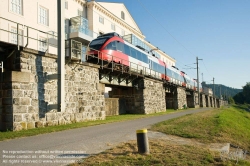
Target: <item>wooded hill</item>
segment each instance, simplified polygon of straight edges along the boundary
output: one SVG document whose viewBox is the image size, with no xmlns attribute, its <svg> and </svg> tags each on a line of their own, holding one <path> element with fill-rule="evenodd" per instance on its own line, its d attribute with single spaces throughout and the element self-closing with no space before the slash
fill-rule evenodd
<svg viewBox="0 0 250 166">
<path fill-rule="evenodd" d="M 212 89 L 214 93 L 214 87 L 215 89 L 215 96 L 218 97 L 221 95 L 222 96 L 225 98 L 232 97 L 236 95 L 238 93 L 243 91 L 243 89 L 237 89 L 230 87 L 220 84 L 207 84 L 204 82 L 200 83 L 202 84 L 202 87 L 207 87 Z"/>
</svg>

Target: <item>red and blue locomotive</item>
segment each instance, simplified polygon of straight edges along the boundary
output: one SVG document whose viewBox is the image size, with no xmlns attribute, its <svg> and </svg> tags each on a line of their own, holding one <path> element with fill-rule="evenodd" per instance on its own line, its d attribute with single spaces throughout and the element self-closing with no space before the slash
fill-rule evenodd
<svg viewBox="0 0 250 166">
<path fill-rule="evenodd" d="M 196 90 L 197 82 L 193 79 L 192 79 L 183 72 L 178 70 L 176 67 L 169 66 L 164 62 L 148 52 L 144 50 L 140 47 L 135 46 L 126 41 L 116 33 L 109 33 L 101 36 L 91 41 L 88 47 L 88 54 L 94 55 L 100 59 L 108 62 L 112 61 L 118 64 L 120 64 L 128 67 L 132 70 L 137 70 L 143 71 L 143 74 L 150 75 L 159 79 L 165 80 L 172 83 L 177 85 L 187 87 L 185 88 Z"/>
</svg>

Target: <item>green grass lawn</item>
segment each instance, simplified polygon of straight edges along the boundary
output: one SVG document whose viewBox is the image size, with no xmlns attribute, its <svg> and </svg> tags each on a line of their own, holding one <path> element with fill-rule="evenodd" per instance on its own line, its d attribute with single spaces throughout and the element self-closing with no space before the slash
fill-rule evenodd
<svg viewBox="0 0 250 166">
<path fill-rule="evenodd" d="M 34 136 L 35 135 L 48 133 L 66 130 L 90 126 L 103 124 L 117 122 L 131 120 L 142 118 L 145 118 L 154 116 L 158 116 L 175 112 L 178 112 L 175 110 L 171 109 L 167 110 L 168 111 L 152 114 L 147 115 L 137 114 L 130 114 L 114 116 L 109 116 L 104 120 L 89 121 L 74 123 L 65 125 L 55 126 L 51 126 L 42 128 L 38 128 L 26 130 L 11 132 L 13 131 L 1 132 L 0 133 L 0 141 L 2 141 L 8 139 L 12 139 L 20 137 Z M 181 111 L 186 111 L 184 110 L 178 110 Z"/>
<path fill-rule="evenodd" d="M 185 116 L 155 124 L 150 130 L 153 130 L 169 134 L 193 139 L 203 143 L 216 143 L 220 142 L 227 143 L 225 142 L 231 143 L 249 151 L 250 151 L 250 113 L 245 111 L 246 105 L 239 106 L 235 105 L 233 106 L 204 112 Z M 94 165 L 122 165 L 126 166 L 135 165 L 160 165 L 158 166 L 167 165 L 172 165 L 187 166 L 191 165 L 195 166 L 200 165 L 200 166 L 207 165 L 216 165 L 220 166 L 227 165 L 239 165 L 250 166 L 249 158 L 246 160 L 239 160 L 238 162 L 234 160 L 228 160 L 224 161 L 220 158 L 220 154 L 217 152 L 212 152 L 207 149 L 199 147 L 183 145 L 177 145 L 165 140 L 155 139 L 150 141 L 150 155 L 141 155 L 137 153 L 137 146 L 136 141 L 130 141 L 113 148 L 94 156 L 91 156 L 79 162 L 71 165 L 79 165 L 83 166 Z"/>
<path fill-rule="evenodd" d="M 240 107 L 236 105 L 227 108 L 214 110 L 185 116 L 156 124 L 152 126 L 151 130 L 162 132 L 168 134 L 175 135 L 187 138 L 193 138 L 198 139 L 203 142 L 227 142 L 243 148 L 250 151 L 250 113 L 244 110 L 244 107 Z"/>
</svg>

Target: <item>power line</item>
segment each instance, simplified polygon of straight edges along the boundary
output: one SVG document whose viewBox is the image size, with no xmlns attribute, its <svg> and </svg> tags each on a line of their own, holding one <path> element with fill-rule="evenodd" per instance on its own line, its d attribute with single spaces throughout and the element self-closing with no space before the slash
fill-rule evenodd
<svg viewBox="0 0 250 166">
<path fill-rule="evenodd" d="M 170 36 L 180 45 L 186 50 L 193 56 L 196 57 L 193 53 L 189 50 L 180 42 L 164 27 L 153 15 L 154 14 L 150 14 L 152 13 L 148 10 L 147 9 L 140 1 L 141 0 L 137 0 L 143 9 L 157 22 Z M 180 61 L 178 62 L 181 63 L 185 66 L 185 64 Z"/>
<path fill-rule="evenodd" d="M 207 68 L 204 62 L 202 61 L 205 68 L 210 76 L 212 77 Z"/>
<path fill-rule="evenodd" d="M 150 13 L 140 1 L 141 0 L 137 0 L 139 3 L 153 19 L 166 31 L 176 42 L 189 52 L 192 56 L 197 57 L 189 50 L 180 42 L 164 27 L 154 16 Z"/>
<path fill-rule="evenodd" d="M 163 26 L 152 14 L 148 11 L 142 3 L 138 0 L 139 3 L 141 7 L 145 10 L 146 10 L 147 13 L 161 26 L 174 40 L 186 50 L 193 56 L 196 57 L 193 53 L 189 50 L 180 42 Z M 186 65 L 180 61 L 179 61 L 175 63 L 180 63 L 184 66 Z M 196 74 L 194 72 L 190 72 L 191 74 L 195 76 Z M 114 21 L 111 21 L 106 18 L 106 20 L 107 20 L 112 23 Z M 100 13 L 96 13 L 94 10 L 91 10 L 97 14 L 98 14 Z M 121 27 L 117 26 L 121 29 L 123 28 Z M 100 5 L 97 1 L 96 3 L 98 3 Z"/>
</svg>

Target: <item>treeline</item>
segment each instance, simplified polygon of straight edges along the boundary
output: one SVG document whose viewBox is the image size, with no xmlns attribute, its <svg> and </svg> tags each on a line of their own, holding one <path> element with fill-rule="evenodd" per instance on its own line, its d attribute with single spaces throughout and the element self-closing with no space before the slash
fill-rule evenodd
<svg viewBox="0 0 250 166">
<path fill-rule="evenodd" d="M 243 90 L 244 91 L 240 92 L 234 96 L 233 97 L 235 103 L 243 104 L 245 103 L 250 104 L 250 82 L 247 82 L 245 86 L 243 86 Z"/>
<path fill-rule="evenodd" d="M 203 87 L 211 88 L 213 92 L 217 98 L 221 98 L 222 97 L 224 99 L 229 99 L 229 98 L 234 96 L 239 93 L 243 91 L 243 89 L 237 89 L 230 87 L 220 84 L 207 84 L 204 82 L 200 83 L 202 84 L 202 88 Z"/>
</svg>

